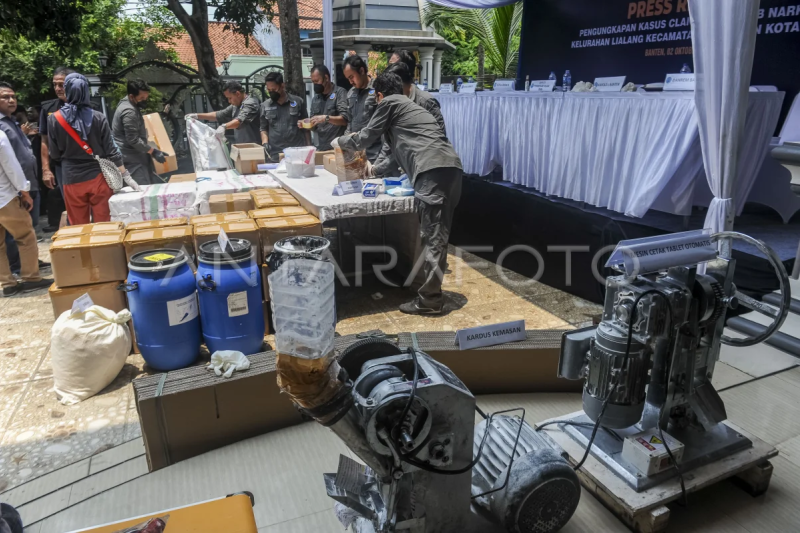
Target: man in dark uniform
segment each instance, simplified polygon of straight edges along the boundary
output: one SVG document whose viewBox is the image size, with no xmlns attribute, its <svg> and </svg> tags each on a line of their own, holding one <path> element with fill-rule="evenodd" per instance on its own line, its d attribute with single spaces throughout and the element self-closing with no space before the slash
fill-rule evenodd
<svg viewBox="0 0 800 533">
<path fill-rule="evenodd" d="M 304 98 L 286 93 L 283 75 L 277 72 L 271 72 L 265 77 L 266 87 L 269 97 L 261 106 L 260 117 L 260 128 L 261 142 L 268 158 L 274 162 L 278 162 L 280 153 L 286 148 L 293 147 L 312 146 L 309 131 L 298 129 L 298 122 L 308 117 Z"/>
<path fill-rule="evenodd" d="M 237 81 L 229 81 L 224 84 L 223 93 L 230 105 L 221 111 L 197 114 L 188 114 L 185 118 L 194 118 L 202 120 L 213 121 L 219 123 L 218 132 L 224 134 L 227 129 L 234 129 L 234 139 L 236 144 L 250 143 L 261 144 L 259 132 L 259 112 L 260 102 L 255 96 L 247 94 L 241 84 Z"/>
<path fill-rule="evenodd" d="M 332 150 L 331 141 L 344 133 L 349 121 L 349 108 L 346 90 L 332 83 L 329 69 L 323 65 L 314 65 L 311 70 L 311 78 L 315 94 L 312 100 L 310 121 L 313 125 L 318 137 L 317 150 L 322 151 Z M 302 127 L 302 121 L 298 123 L 298 127 Z"/>
<path fill-rule="evenodd" d="M 409 314 L 430 315 L 441 314 L 444 306 L 444 297 L 441 289 L 443 274 L 447 266 L 447 248 L 454 212 L 460 198 L 462 181 L 462 165 L 458 156 L 432 115 L 403 94 L 402 80 L 394 74 L 384 73 L 375 80 L 374 87 L 377 93 L 377 105 L 371 120 L 360 132 L 346 135 L 339 139 L 339 144 L 344 150 L 353 151 L 362 150 L 384 136 L 400 166 L 413 184 L 420 220 L 420 232 L 424 261 L 424 280 L 415 299 L 400 306 L 400 311 Z"/>
<path fill-rule="evenodd" d="M 54 70 L 52 81 L 57 99 L 45 101 L 41 104 L 41 110 L 39 120 L 39 131 L 42 141 L 41 151 L 42 173 L 42 179 L 45 186 L 52 190 L 48 195 L 48 204 L 47 208 L 48 220 L 48 226 L 42 229 L 46 233 L 54 232 L 58 230 L 62 212 L 66 209 L 61 189 L 62 177 L 61 164 L 49 158 L 48 117 L 60 109 L 66 101 L 66 97 L 64 89 L 64 81 L 66 76 L 74 71 L 65 67 L 59 67 Z"/>
<path fill-rule="evenodd" d="M 166 154 L 155 148 L 148 145 L 145 123 L 140 109 L 145 107 L 149 96 L 150 88 L 144 80 L 134 79 L 127 82 L 127 96 L 120 101 L 113 118 L 112 129 L 114 141 L 117 145 L 122 155 L 125 167 L 129 170 L 134 180 L 141 185 L 146 185 L 163 182 L 156 174 L 152 159 L 162 163 L 166 162 Z"/>
<path fill-rule="evenodd" d="M 346 133 L 357 133 L 368 124 L 376 108 L 376 93 L 373 87 L 373 81 L 369 75 L 366 62 L 360 56 L 352 55 L 345 60 L 343 70 L 345 76 L 352 86 L 348 93 L 348 97 L 350 112 L 350 119 Z M 382 143 L 379 139 L 365 147 L 368 160 L 373 164 L 380 153 Z"/>
</svg>

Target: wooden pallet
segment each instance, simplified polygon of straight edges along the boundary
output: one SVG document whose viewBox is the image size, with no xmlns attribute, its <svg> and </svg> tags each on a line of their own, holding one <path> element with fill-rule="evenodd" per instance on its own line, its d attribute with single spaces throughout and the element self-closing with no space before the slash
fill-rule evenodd
<svg viewBox="0 0 800 533">
<path fill-rule="evenodd" d="M 670 514 L 667 504 L 681 498 L 681 489 L 677 477 L 642 492 L 637 492 L 591 455 L 577 473 L 584 488 L 590 492 L 632 530 L 638 533 L 660 533 L 666 531 Z M 768 460 L 778 455 L 778 451 L 767 443 L 756 438 L 727 421 L 727 425 L 752 441 L 753 446 L 718 461 L 683 474 L 687 495 L 732 477 L 749 493 L 754 496 L 762 494 L 768 489 L 773 468 Z M 555 425 L 543 429 L 568 455 L 568 460 L 576 465 L 584 455 L 585 449 Z M 554 418 L 541 423 L 574 418 L 583 412 L 578 412 Z"/>
</svg>

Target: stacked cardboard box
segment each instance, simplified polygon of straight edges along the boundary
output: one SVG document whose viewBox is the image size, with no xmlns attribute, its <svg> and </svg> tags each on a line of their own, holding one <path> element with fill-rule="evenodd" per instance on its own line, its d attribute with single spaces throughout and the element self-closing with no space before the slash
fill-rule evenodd
<svg viewBox="0 0 800 533">
<path fill-rule="evenodd" d="M 49 292 L 54 315 L 56 319 L 65 311 L 70 311 L 75 300 L 85 294 L 89 295 L 93 303 L 116 312 L 119 312 L 127 308 L 127 303 L 126 292 L 117 289 L 121 281 L 108 282 L 88 285 L 61 288 L 55 285 L 51 285 Z"/>
<path fill-rule="evenodd" d="M 198 180 L 196 184 L 196 195 L 195 206 L 198 214 L 210 214 L 209 198 L 213 195 L 236 193 L 262 189 L 280 189 L 280 184 L 267 174 L 241 175 L 235 170 L 225 171 L 204 171 L 198 174 Z"/>
<path fill-rule="evenodd" d="M 299 201 L 286 191 L 281 189 L 282 190 L 266 190 L 252 191 L 251 194 L 253 198 L 255 209 L 279 206 L 298 206 L 300 205 Z"/>
<path fill-rule="evenodd" d="M 178 182 L 176 183 L 164 183 L 142 186 L 140 191 L 130 192 L 113 195 L 109 200 L 109 207 L 112 220 L 127 223 L 171 218 L 188 217 L 199 214 L 195 205 L 197 190 L 197 185 L 193 182 Z"/>
<path fill-rule="evenodd" d="M 95 223 L 82 225 L 66 226 L 60 229 L 53 235 L 52 239 L 54 240 L 65 237 L 70 237 L 95 234 L 113 233 L 123 229 L 124 225 L 120 222 L 104 222 L 102 223 Z"/>
<path fill-rule="evenodd" d="M 299 206 L 273 206 L 271 207 L 261 208 L 250 211 L 249 214 L 250 218 L 256 219 L 277 218 L 282 218 L 296 216 L 307 215 L 308 213 L 305 209 Z"/>
<path fill-rule="evenodd" d="M 123 242 L 125 233 L 122 229 L 117 231 L 100 234 L 79 235 L 71 237 L 64 237 L 54 240 L 50 247 L 50 252 L 53 274 L 56 286 L 61 288 L 115 281 L 120 282 L 127 277 L 127 264 Z"/>
<path fill-rule="evenodd" d="M 250 219 L 244 220 L 197 225 L 194 228 L 194 236 L 196 249 L 199 250 L 200 245 L 206 242 L 216 240 L 219 235 L 221 230 L 224 230 L 229 239 L 244 239 L 249 241 L 256 251 L 256 260 L 261 261 L 262 256 L 259 231 L 255 221 Z"/>
<path fill-rule="evenodd" d="M 266 162 L 266 155 L 262 146 L 254 143 L 245 143 L 243 144 L 235 144 L 231 146 L 230 156 L 236 170 L 243 175 L 256 174 L 259 172 L 258 165 Z"/>
<path fill-rule="evenodd" d="M 212 214 L 242 211 L 249 211 L 255 208 L 253 198 L 250 193 L 246 192 L 237 193 L 213 195 L 209 197 L 209 209 Z"/>
<path fill-rule="evenodd" d="M 259 230 L 261 246 L 265 257 L 271 252 L 276 242 L 281 239 L 294 236 L 303 235 L 322 236 L 322 225 L 318 218 L 311 215 L 305 214 L 305 215 L 285 217 L 283 218 L 260 218 L 256 220 Z"/>
<path fill-rule="evenodd" d="M 241 211 L 236 211 L 238 212 L 219 213 L 204 215 L 199 215 L 193 216 L 190 220 L 190 224 L 194 226 L 217 223 L 244 220 L 250 219 L 247 212 Z"/>
<path fill-rule="evenodd" d="M 134 254 L 144 251 L 164 249 L 171 249 L 184 250 L 194 263 L 195 251 L 192 226 L 184 225 L 185 226 L 161 227 L 129 231 L 124 240 L 124 247 L 128 262 Z"/>
<path fill-rule="evenodd" d="M 177 217 L 179 218 L 161 219 L 138 222 L 132 222 L 128 224 L 125 229 L 128 231 L 138 230 L 159 228 L 179 226 L 184 226 L 188 224 L 188 217 Z"/>
</svg>

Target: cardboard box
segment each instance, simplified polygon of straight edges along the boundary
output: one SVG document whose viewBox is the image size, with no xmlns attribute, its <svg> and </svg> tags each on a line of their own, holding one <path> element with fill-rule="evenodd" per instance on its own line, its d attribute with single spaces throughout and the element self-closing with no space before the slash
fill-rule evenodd
<svg viewBox="0 0 800 533">
<path fill-rule="evenodd" d="M 123 242 L 125 232 L 119 229 L 117 232 L 91 235 L 80 235 L 73 237 L 66 237 L 54 240 L 49 249 L 50 253 L 53 275 L 56 285 L 62 288 L 121 280 L 127 278 L 127 264 Z"/>
<path fill-rule="evenodd" d="M 335 175 L 337 174 L 336 158 L 334 154 L 330 153 L 325 155 L 323 159 L 323 165 L 325 170 Z"/>
<path fill-rule="evenodd" d="M 584 380 L 568 380 L 557 376 L 563 330 L 527 330 L 527 340 L 483 348 L 460 350 L 455 344 L 455 332 L 421 332 L 416 334 L 420 349 L 451 369 L 473 394 L 493 394 L 547 392 L 578 392 L 582 390 Z M 410 333 L 399 333 L 398 344 L 401 348 L 413 346 Z"/>
<path fill-rule="evenodd" d="M 253 143 L 244 143 L 242 144 L 233 144 L 230 153 L 230 157 L 234 164 L 234 168 L 241 174 L 259 174 L 258 165 L 266 162 L 266 158 L 263 146 Z"/>
<path fill-rule="evenodd" d="M 275 242 L 283 238 L 302 235 L 322 236 L 322 225 L 318 218 L 311 215 L 292 216 L 294 217 L 258 219 L 256 220 L 259 230 L 263 256 L 264 258 L 271 252 Z"/>
<path fill-rule="evenodd" d="M 200 225 L 194 227 L 195 246 L 199 253 L 200 245 L 206 242 L 216 240 L 222 228 L 230 239 L 247 239 L 256 250 L 256 260 L 261 262 L 261 254 L 260 237 L 257 225 L 253 220 L 248 219 L 244 220 Z"/>
<path fill-rule="evenodd" d="M 299 206 L 300 202 L 288 193 L 280 194 L 274 194 L 252 193 L 252 197 L 254 205 L 253 209 L 258 209 L 281 206 Z"/>
<path fill-rule="evenodd" d="M 128 231 L 149 229 L 179 226 L 184 226 L 188 224 L 188 217 L 178 217 L 176 218 L 149 220 L 151 221 L 132 222 L 128 224 L 125 229 Z"/>
<path fill-rule="evenodd" d="M 102 222 L 82 225 L 68 226 L 61 228 L 53 235 L 52 239 L 54 240 L 65 237 L 72 237 L 80 235 L 100 234 L 107 233 L 113 233 L 118 231 L 124 229 L 124 224 L 120 222 Z"/>
<path fill-rule="evenodd" d="M 139 230 L 129 231 L 124 240 L 124 246 L 127 259 L 129 262 L 133 255 L 139 252 L 151 250 L 166 249 L 183 249 L 189 254 L 191 262 L 194 262 L 195 250 L 194 246 L 193 227 L 186 225 L 182 226 L 168 227 Z"/>
<path fill-rule="evenodd" d="M 192 182 L 196 181 L 197 177 L 195 173 L 189 174 L 176 174 L 171 176 L 168 181 L 169 183 L 184 182 Z"/>
<path fill-rule="evenodd" d="M 249 220 L 250 218 L 247 212 L 241 211 L 242 212 L 219 213 L 204 215 L 198 215 L 194 216 L 190 219 L 190 223 L 194 226 L 217 223 L 244 220 Z"/>
<path fill-rule="evenodd" d="M 178 168 L 176 153 L 171 143 L 170 138 L 158 113 L 144 115 L 144 120 L 147 133 L 148 144 L 166 154 L 166 163 L 160 163 L 153 159 L 156 174 L 164 174 L 176 171 Z"/>
<path fill-rule="evenodd" d="M 328 151 L 321 151 L 323 152 L 317 151 L 315 153 L 315 166 L 323 165 L 325 156 L 331 155 L 335 154 L 333 150 Z M 282 152 L 279 155 L 279 162 L 283 160 L 285 156 Z"/>
<path fill-rule="evenodd" d="M 305 209 L 299 206 L 282 206 L 278 207 L 269 207 L 250 211 L 249 214 L 250 218 L 257 219 L 277 218 L 286 217 L 292 217 L 296 216 L 307 215 L 308 213 Z"/>
<path fill-rule="evenodd" d="M 54 315 L 56 319 L 65 311 L 70 311 L 75 300 L 85 294 L 89 294 L 94 304 L 111 310 L 117 313 L 128 307 L 126 293 L 116 289 L 124 280 L 120 280 L 110 282 L 80 286 L 68 287 L 62 288 L 55 285 L 51 285 L 48 292 L 50 297 Z"/>
<path fill-rule="evenodd" d="M 238 193 L 214 195 L 209 197 L 209 209 L 212 214 L 242 211 L 249 211 L 255 208 L 253 198 L 249 192 Z"/>
<path fill-rule="evenodd" d="M 262 278 L 263 298 L 265 302 L 270 302 L 269 288 L 268 277 L 270 273 L 269 266 L 265 263 L 263 263 L 261 269 Z"/>
</svg>

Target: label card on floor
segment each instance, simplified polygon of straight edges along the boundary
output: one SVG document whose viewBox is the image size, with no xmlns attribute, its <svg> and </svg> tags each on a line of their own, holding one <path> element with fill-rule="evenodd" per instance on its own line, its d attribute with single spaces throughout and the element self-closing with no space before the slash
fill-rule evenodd
<svg viewBox="0 0 800 533">
<path fill-rule="evenodd" d="M 456 342 L 460 350 L 470 349 L 526 340 L 525 321 L 523 320 L 516 321 L 459 330 L 456 333 Z"/>
<path fill-rule="evenodd" d="M 74 300 L 71 311 L 70 316 L 77 314 L 86 312 L 94 303 L 88 293 L 86 293 Z"/>
<path fill-rule="evenodd" d="M 532 80 L 530 83 L 530 92 L 553 92 L 556 84 L 556 80 Z"/>
<path fill-rule="evenodd" d="M 460 88 L 459 94 L 475 94 L 477 86 L 477 82 L 473 82 L 469 83 L 463 83 L 461 89 Z"/>
<path fill-rule="evenodd" d="M 599 92 L 620 92 L 625 84 L 626 76 L 617 76 L 615 77 L 603 77 L 595 78 L 593 85 L 597 90 Z"/>
</svg>

